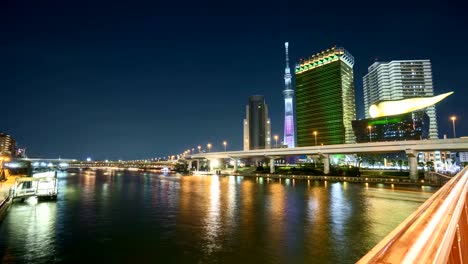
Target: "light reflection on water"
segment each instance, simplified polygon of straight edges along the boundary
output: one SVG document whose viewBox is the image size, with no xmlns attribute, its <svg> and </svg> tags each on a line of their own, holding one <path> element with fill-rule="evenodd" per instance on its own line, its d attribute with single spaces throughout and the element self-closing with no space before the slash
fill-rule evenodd
<svg viewBox="0 0 468 264">
<path fill-rule="evenodd" d="M 11 207 L 8 215 L 0 226 L 0 261 L 5 262 L 32 262 L 36 263 L 97 261 L 118 263 L 139 262 L 202 263 L 354 263 L 432 194 L 436 189 L 418 187 L 380 186 L 365 184 L 239 177 L 161 175 L 126 171 L 91 171 L 78 174 L 59 174 L 59 196 L 57 201 L 16 203 Z"/>
</svg>

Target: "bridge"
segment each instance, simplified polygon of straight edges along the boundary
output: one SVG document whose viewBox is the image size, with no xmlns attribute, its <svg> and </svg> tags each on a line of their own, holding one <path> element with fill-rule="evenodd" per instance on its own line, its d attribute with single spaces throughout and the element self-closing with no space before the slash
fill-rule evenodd
<svg viewBox="0 0 468 264">
<path fill-rule="evenodd" d="M 330 155 L 337 154 L 381 153 L 390 153 L 405 152 L 408 158 L 408 162 L 410 173 L 410 179 L 415 180 L 418 178 L 417 157 L 419 152 L 434 151 L 468 151 L 468 138 L 458 138 L 454 139 L 420 140 L 383 142 L 358 143 L 354 144 L 344 144 L 287 148 L 257 149 L 259 150 L 239 151 L 213 152 L 193 154 L 187 157 L 190 162 L 194 160 L 205 159 L 211 160 L 228 158 L 236 160 L 240 158 L 266 157 L 270 159 L 270 172 L 274 174 L 275 168 L 275 159 L 288 156 L 309 155 L 318 155 L 322 157 L 324 164 L 324 173 L 327 174 L 330 172 Z M 237 162 L 234 162 L 234 170 L 237 170 Z"/>
<path fill-rule="evenodd" d="M 177 161 L 152 161 L 148 160 L 138 161 L 76 161 L 76 160 L 68 163 L 69 168 L 122 168 L 129 169 L 127 168 L 150 169 L 156 169 L 154 170 L 166 168 L 170 169 L 174 167 Z"/>
<path fill-rule="evenodd" d="M 422 205 L 389 234 L 360 260 L 357 262 L 361 264 L 366 263 L 468 263 L 468 166 L 455 176 L 433 195 Z"/>
<path fill-rule="evenodd" d="M 46 159 L 38 158 L 21 158 L 20 161 L 29 161 L 34 169 L 46 168 L 44 169 L 57 168 L 63 169 L 70 168 L 129 168 L 150 169 L 173 168 L 177 161 L 160 161 L 150 160 L 128 161 L 121 161 L 123 160 L 115 161 L 110 160 L 102 161 L 82 161 L 74 159 L 54 159 L 44 158 Z"/>
</svg>

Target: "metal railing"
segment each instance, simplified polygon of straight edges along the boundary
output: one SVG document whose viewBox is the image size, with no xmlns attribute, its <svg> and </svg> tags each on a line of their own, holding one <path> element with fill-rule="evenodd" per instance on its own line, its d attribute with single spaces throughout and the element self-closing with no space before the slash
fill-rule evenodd
<svg viewBox="0 0 468 264">
<path fill-rule="evenodd" d="M 362 258 L 357 263 L 468 263 L 468 167 L 465 167 L 462 171 L 455 176 L 442 187 L 412 214 Z"/>
<path fill-rule="evenodd" d="M 425 180 L 435 184 L 440 184 L 442 185 L 449 181 L 449 180 L 453 178 L 453 175 L 449 176 L 449 175 L 442 174 L 437 172 L 429 172 L 425 173 Z"/>
</svg>

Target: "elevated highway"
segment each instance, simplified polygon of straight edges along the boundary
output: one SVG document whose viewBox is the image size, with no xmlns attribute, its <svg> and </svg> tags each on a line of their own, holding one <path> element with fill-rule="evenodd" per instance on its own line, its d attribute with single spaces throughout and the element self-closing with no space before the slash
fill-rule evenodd
<svg viewBox="0 0 468 264">
<path fill-rule="evenodd" d="M 194 154 L 188 157 L 189 160 L 204 159 L 212 160 L 214 159 L 231 158 L 233 159 L 259 157 L 266 157 L 270 158 L 270 172 L 274 173 L 274 159 L 281 157 L 304 155 L 318 155 L 322 156 L 324 163 L 324 173 L 329 174 L 329 155 L 336 154 L 382 153 L 405 152 L 408 157 L 411 179 L 417 179 L 417 156 L 419 152 L 434 151 L 468 151 L 468 138 L 457 138 L 454 139 L 420 140 L 402 141 L 378 142 L 347 144 L 302 147 L 290 148 L 280 148 L 264 149 L 244 151 L 232 151 L 204 153 Z M 237 170 L 237 164 L 235 163 L 235 170 Z"/>
</svg>

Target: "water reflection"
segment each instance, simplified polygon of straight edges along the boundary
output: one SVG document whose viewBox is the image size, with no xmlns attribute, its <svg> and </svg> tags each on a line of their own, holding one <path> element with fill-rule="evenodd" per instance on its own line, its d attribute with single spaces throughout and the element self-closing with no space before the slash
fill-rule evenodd
<svg viewBox="0 0 468 264">
<path fill-rule="evenodd" d="M 237 177 L 164 175 L 124 171 L 96 171 L 77 174 L 59 174 L 59 196 L 56 202 L 32 202 L 14 204 L 5 220 L 0 226 L 0 251 L 4 252 L 2 262 L 26 262 L 45 263 L 57 261 L 96 261 L 117 263 L 140 262 L 156 262 L 162 259 L 171 263 L 353 263 L 430 196 L 434 189 L 428 188 L 403 188 L 399 186 L 328 182 L 261 178 Z"/>
<path fill-rule="evenodd" d="M 206 251 L 207 254 L 211 254 L 215 249 L 219 249 L 220 245 L 217 240 L 221 227 L 220 208 L 220 189 L 219 176 L 212 176 L 208 195 L 209 199 L 209 207 L 206 216 L 204 225 L 205 229 L 204 235 Z"/>
<path fill-rule="evenodd" d="M 56 219 L 56 205 L 52 202 L 45 202 L 37 203 L 36 198 L 30 198 L 25 202 L 11 208 L 9 214 L 15 215 L 18 219 L 7 217 L 3 223 L 0 230 L 5 226 L 14 231 L 13 235 L 6 237 L 0 235 L 0 251 L 4 252 L 1 263 L 16 262 L 49 262 L 53 260 L 56 253 L 56 235 L 55 231 Z M 20 255 L 17 254 L 19 248 L 23 248 Z"/>
</svg>

